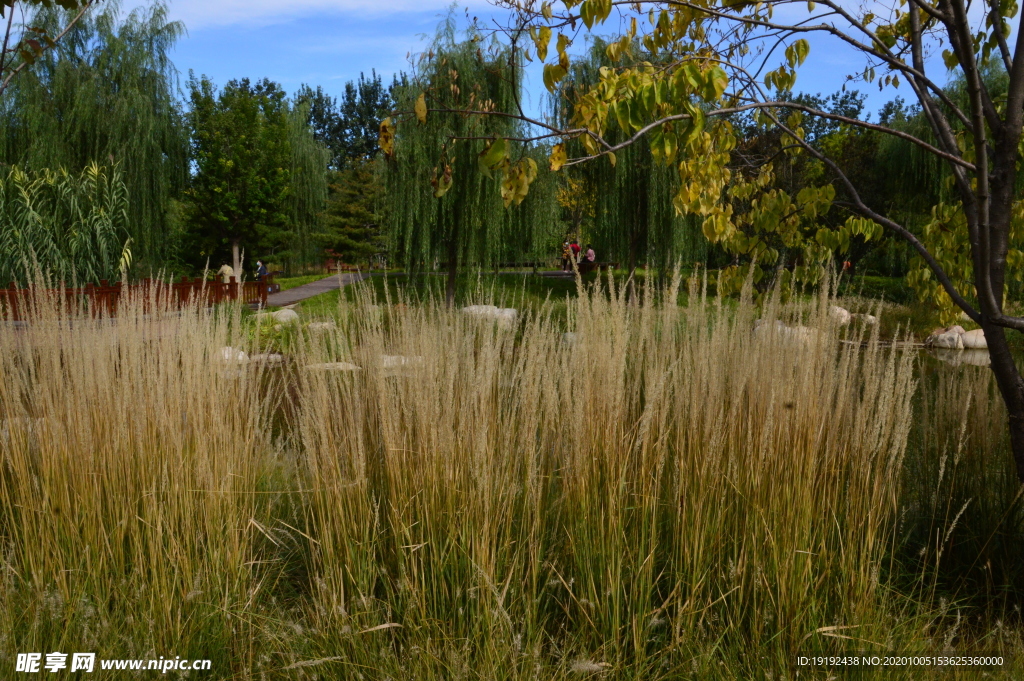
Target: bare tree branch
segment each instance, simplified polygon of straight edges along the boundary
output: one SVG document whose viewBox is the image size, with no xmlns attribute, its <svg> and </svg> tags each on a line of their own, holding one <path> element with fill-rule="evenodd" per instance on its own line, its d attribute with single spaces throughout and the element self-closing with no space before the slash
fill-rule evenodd
<svg viewBox="0 0 1024 681">
<path fill-rule="evenodd" d="M 844 185 L 852 200 L 848 205 L 854 211 L 892 230 L 909 243 L 925 261 L 952 300 L 975 321 L 980 324 L 981 318 L 978 312 L 964 299 L 936 259 L 915 235 L 901 225 L 890 219 L 877 213 L 864 203 L 854 185 L 834 161 L 800 138 L 790 129 L 778 119 L 774 112 L 769 110 L 765 114 L 772 118 L 774 124 L 792 137 L 809 153 L 830 168 Z"/>
</svg>

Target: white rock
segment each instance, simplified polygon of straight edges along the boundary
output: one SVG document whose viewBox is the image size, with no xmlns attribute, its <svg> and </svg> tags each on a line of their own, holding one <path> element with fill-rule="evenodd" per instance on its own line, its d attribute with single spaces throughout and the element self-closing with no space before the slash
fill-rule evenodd
<svg viewBox="0 0 1024 681">
<path fill-rule="evenodd" d="M 336 327 L 336 323 L 333 321 L 320 321 L 318 322 L 311 322 L 305 327 L 311 331 L 325 331 L 337 328 Z"/>
<path fill-rule="evenodd" d="M 254 362 L 270 363 L 274 364 L 283 362 L 284 356 L 278 353 L 262 353 L 251 356 L 251 361 Z"/>
<path fill-rule="evenodd" d="M 945 331 L 948 333 L 955 333 L 963 335 L 965 331 L 962 326 L 957 325 L 948 327 Z"/>
<path fill-rule="evenodd" d="M 273 319 L 281 324 L 294 323 L 299 320 L 299 314 L 293 310 L 285 308 L 274 312 L 272 314 Z"/>
<path fill-rule="evenodd" d="M 858 320 L 862 322 L 867 325 L 875 325 L 878 323 L 878 319 L 876 316 L 869 314 L 864 314 L 854 313 L 850 315 L 853 319 Z"/>
<path fill-rule="evenodd" d="M 518 316 L 518 311 L 514 308 L 501 308 L 491 305 L 473 305 L 462 308 L 462 312 L 482 319 L 491 319 L 496 320 L 501 326 L 510 326 L 514 325 Z"/>
<path fill-rule="evenodd" d="M 461 311 L 467 314 L 484 317 L 489 316 L 494 316 L 500 308 L 493 305 L 472 305 L 464 307 Z"/>
<path fill-rule="evenodd" d="M 305 365 L 304 369 L 312 370 L 335 371 L 339 371 L 352 372 L 361 370 L 361 367 L 347 362 L 331 362 L 329 363 L 322 363 Z"/>
<path fill-rule="evenodd" d="M 775 335 L 787 341 L 794 341 L 806 345 L 811 345 L 818 341 L 819 335 L 818 330 L 803 326 L 789 327 L 779 320 L 775 320 L 772 324 L 768 324 L 765 320 L 760 319 L 755 321 L 754 336 L 760 338 L 764 338 Z"/>
<path fill-rule="evenodd" d="M 974 329 L 976 330 L 966 331 L 961 336 L 964 349 L 987 349 L 987 342 L 983 329 Z"/>
<path fill-rule="evenodd" d="M 381 355 L 381 366 L 386 370 L 390 370 L 408 367 L 418 366 L 422 366 L 425 359 L 421 356 L 401 356 Z"/>
<path fill-rule="evenodd" d="M 754 332 L 755 336 L 762 337 L 769 335 L 773 332 L 782 333 L 788 328 L 781 320 L 775 320 L 770 325 L 765 319 L 757 319 L 754 323 Z"/>
<path fill-rule="evenodd" d="M 832 320 L 842 326 L 848 325 L 851 320 L 851 315 L 846 309 L 834 305 L 829 307 L 829 315 Z"/>
<path fill-rule="evenodd" d="M 935 348 L 960 350 L 964 347 L 961 333 L 947 330 L 939 330 L 931 334 L 925 341 L 926 346 Z"/>
<path fill-rule="evenodd" d="M 246 363 L 250 361 L 248 355 L 243 351 L 229 346 L 221 347 L 221 357 L 224 362 L 231 363 Z"/>
</svg>

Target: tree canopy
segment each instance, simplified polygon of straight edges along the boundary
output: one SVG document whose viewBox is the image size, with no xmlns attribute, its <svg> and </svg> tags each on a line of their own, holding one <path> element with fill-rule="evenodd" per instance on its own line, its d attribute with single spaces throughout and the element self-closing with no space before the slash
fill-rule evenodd
<svg viewBox="0 0 1024 681">
<path fill-rule="evenodd" d="M 7 19 L 0 49 L 0 97 L 4 93 L 14 77 L 38 60 L 46 51 L 53 48 L 100 0 L 4 0 L 0 5 L 0 19 Z M 47 25 L 33 21 L 26 23 L 14 23 L 15 14 L 19 12 L 33 14 L 40 8 L 50 9 L 55 6 L 64 10 L 59 23 Z"/>
<path fill-rule="evenodd" d="M 358 81 L 347 81 L 340 103 L 324 92 L 320 85 L 314 89 L 304 84 L 294 96 L 295 106 L 307 106 L 307 121 L 313 131 L 314 137 L 328 147 L 331 151 L 330 169 L 339 170 L 376 157 L 380 150 L 378 144 L 378 134 L 380 123 L 394 108 L 393 92 L 399 83 L 397 76 L 390 88 L 385 88 L 380 76 L 374 71 L 368 79 L 361 73 Z"/>
<path fill-rule="evenodd" d="M 191 136 L 191 156 L 195 169 L 187 193 L 189 217 L 199 258 L 225 258 L 230 247 L 234 269 L 239 270 L 241 246 L 260 253 L 269 252 L 284 245 L 285 229 L 289 220 L 286 200 L 290 192 L 291 160 L 287 103 L 283 91 L 277 84 L 265 79 L 253 84 L 247 79 L 231 81 L 218 93 L 209 78 L 192 76 L 188 83 L 191 108 L 188 114 Z"/>
<path fill-rule="evenodd" d="M 392 252 L 410 268 L 421 270 L 443 262 L 448 272 L 448 300 L 453 299 L 456 274 L 460 265 L 488 266 L 509 255 L 535 254 L 541 244 L 549 253 L 558 238 L 549 238 L 558 218 L 553 183 L 540 172 L 547 151 L 512 140 L 521 129 L 516 119 L 521 95 L 520 73 L 511 61 L 512 53 L 497 42 L 489 42 L 473 31 L 465 40 L 458 40 L 453 22 L 449 18 L 422 57 L 408 83 L 395 89 L 396 108 L 405 114 L 381 122 L 381 147 L 387 157 L 387 202 Z M 426 114 L 428 106 L 442 112 L 468 108 L 479 109 L 479 114 L 465 117 Z M 541 177 L 532 200 L 527 200 L 528 187 Z"/>
</svg>

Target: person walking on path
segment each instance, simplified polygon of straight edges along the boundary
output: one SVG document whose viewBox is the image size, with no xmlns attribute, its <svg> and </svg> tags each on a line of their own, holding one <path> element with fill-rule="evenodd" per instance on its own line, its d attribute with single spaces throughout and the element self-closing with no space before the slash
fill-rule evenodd
<svg viewBox="0 0 1024 681">
<path fill-rule="evenodd" d="M 576 240 L 572 240 L 570 247 L 572 252 L 572 261 L 578 263 L 579 261 L 579 256 L 581 248 Z"/>
<path fill-rule="evenodd" d="M 563 245 L 561 257 L 562 261 L 562 269 L 564 273 L 570 271 L 570 267 L 569 262 L 573 252 L 568 241 L 565 241 Z"/>
</svg>

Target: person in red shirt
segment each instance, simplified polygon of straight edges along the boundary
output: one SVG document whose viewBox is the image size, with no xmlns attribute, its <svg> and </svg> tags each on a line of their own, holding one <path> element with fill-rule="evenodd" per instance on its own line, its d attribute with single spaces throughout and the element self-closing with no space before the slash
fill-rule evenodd
<svg viewBox="0 0 1024 681">
<path fill-rule="evenodd" d="M 581 251 L 581 248 L 576 240 L 571 242 L 570 248 L 572 249 L 573 259 L 574 263 L 579 261 L 579 255 Z"/>
</svg>

